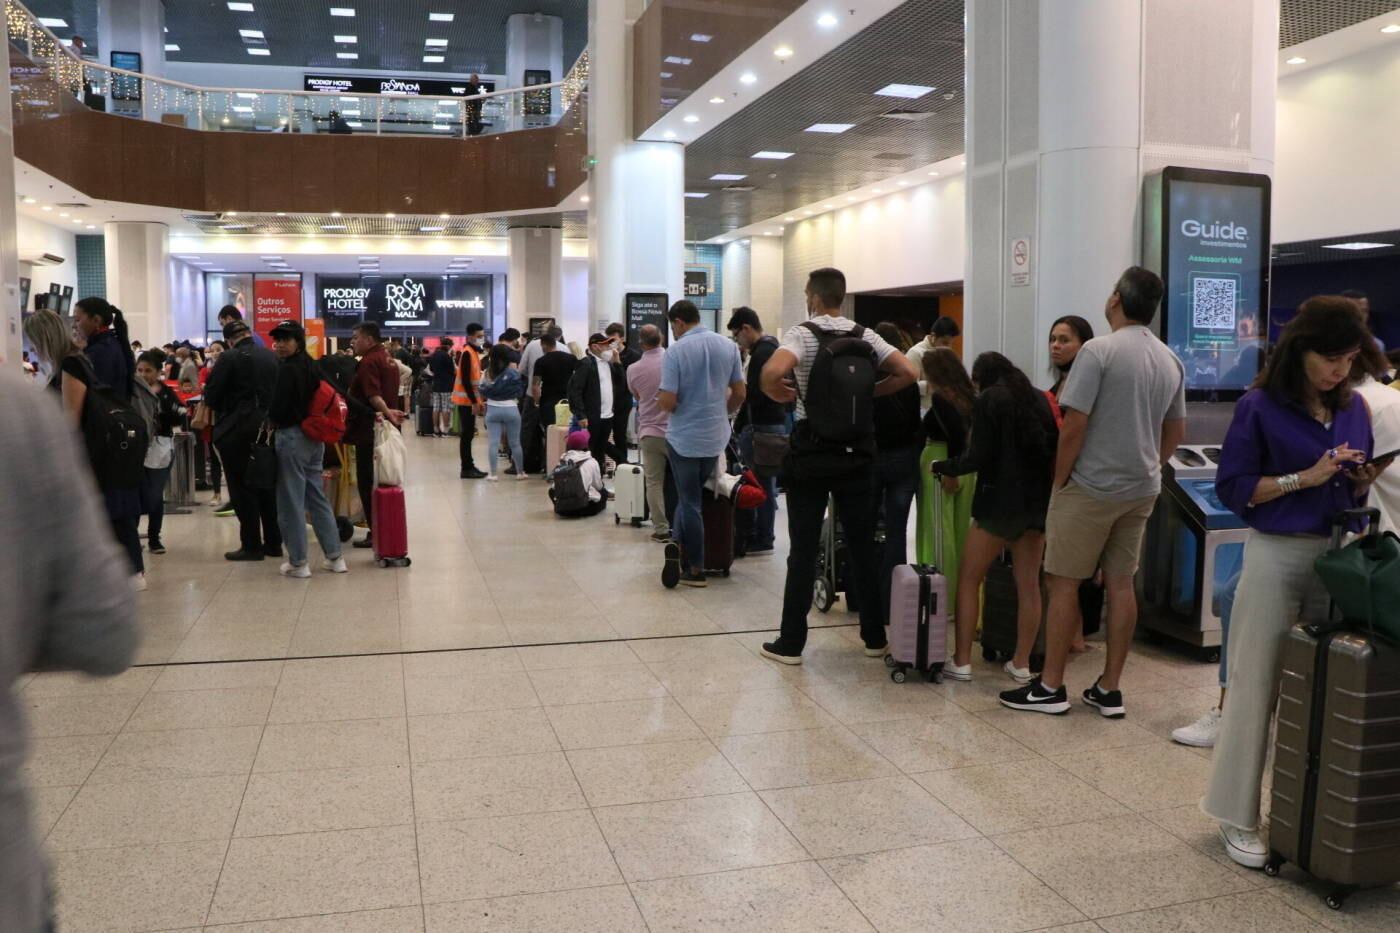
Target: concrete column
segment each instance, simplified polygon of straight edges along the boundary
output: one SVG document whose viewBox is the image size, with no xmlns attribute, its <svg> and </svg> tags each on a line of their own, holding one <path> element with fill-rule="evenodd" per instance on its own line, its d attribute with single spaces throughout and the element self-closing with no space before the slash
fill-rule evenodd
<svg viewBox="0 0 1400 933">
<path fill-rule="evenodd" d="M 171 300 L 169 270 L 169 232 L 166 224 L 141 222 L 109 222 L 104 226 L 107 300 L 122 310 L 127 319 L 131 337 L 146 346 L 160 345 L 175 337 Z"/>
<path fill-rule="evenodd" d="M 529 317 L 552 317 L 558 320 L 563 317 L 562 229 L 557 227 L 519 227 L 510 229 L 508 234 L 507 325 L 528 334 Z"/>
<path fill-rule="evenodd" d="M 98 24 L 97 47 L 101 64 L 111 65 L 111 51 L 138 52 L 141 56 L 142 74 L 163 78 L 165 74 L 165 0 L 98 0 Z M 147 111 L 146 118 L 152 118 L 150 99 L 144 99 L 141 104 Z"/>
<path fill-rule="evenodd" d="M 589 214 L 590 272 L 589 330 L 623 319 L 626 292 L 665 292 L 672 302 L 682 297 L 684 265 L 684 150 L 678 143 L 636 143 L 630 128 L 630 24 L 643 12 L 641 0 L 591 0 L 589 18 L 590 54 L 590 84 L 588 92 L 589 147 L 597 161 L 589 176 L 591 203 Z"/>
<path fill-rule="evenodd" d="M 749 240 L 733 241 L 725 247 L 723 255 L 723 271 L 725 319 L 729 310 L 741 306 L 751 307 L 758 313 L 767 333 L 779 335 L 787 328 L 783 312 L 784 296 L 784 243 L 781 237 L 755 237 Z"/>
<path fill-rule="evenodd" d="M 968 170 L 965 338 L 967 360 L 986 350 L 1001 350 L 1037 380 L 1047 371 L 1049 324 L 1062 314 L 1080 314 L 1106 333 L 1101 310 L 1121 270 L 1140 261 L 1142 178 L 1167 165 L 1272 173 L 1279 9 L 1275 0 L 981 0 L 967 6 L 967 156 Z M 1011 240 L 1029 237 L 1032 272 L 1027 286 L 1011 283 Z"/>
<path fill-rule="evenodd" d="M 507 17 L 506 86 L 511 88 L 524 86 L 526 70 L 544 70 L 550 73 L 549 82 L 560 81 L 572 63 L 563 62 L 563 21 L 561 17 L 535 13 L 516 13 Z M 559 110 L 559 96 L 556 90 L 551 93 L 551 113 Z"/>
<path fill-rule="evenodd" d="M 4 305 L 0 315 L 0 365 L 18 369 L 22 356 L 22 317 L 19 302 L 19 274 L 16 193 L 10 82 L 6 81 L 0 92 L 0 303 Z"/>
</svg>

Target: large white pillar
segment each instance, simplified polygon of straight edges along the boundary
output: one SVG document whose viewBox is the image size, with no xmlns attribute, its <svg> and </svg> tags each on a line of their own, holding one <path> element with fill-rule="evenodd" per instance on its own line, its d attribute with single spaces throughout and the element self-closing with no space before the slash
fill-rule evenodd
<svg viewBox="0 0 1400 933">
<path fill-rule="evenodd" d="M 122 310 L 128 322 L 131 338 L 147 346 L 159 345 L 175 338 L 169 279 L 169 232 L 166 224 L 141 222 L 108 222 L 104 227 L 107 300 Z"/>
<path fill-rule="evenodd" d="M 549 73 L 548 81 L 533 83 L 550 83 L 562 80 L 566 69 L 573 64 L 563 62 L 563 18 L 537 13 L 514 13 L 507 18 L 506 73 L 506 86 L 512 88 L 525 86 L 525 71 L 545 71 Z M 551 113 L 559 110 L 559 96 L 556 88 L 551 94 Z"/>
<path fill-rule="evenodd" d="M 1001 350 L 1039 381 L 1047 370 L 1049 325 L 1062 314 L 1079 314 L 1106 333 L 1101 309 L 1120 272 L 1141 259 L 1142 178 L 1167 165 L 1272 173 L 1279 8 L 1276 0 L 980 0 L 967 4 L 967 212 L 968 248 L 964 334 L 967 359 L 985 350 Z M 1012 284 L 1012 240 L 1030 239 L 1029 284 Z"/>
<path fill-rule="evenodd" d="M 22 318 L 20 306 L 16 192 L 14 168 L 13 126 L 10 83 L 6 80 L 0 90 L 0 301 L 3 305 L 0 322 L 4 334 L 0 338 L 0 365 L 18 368 L 21 359 L 22 341 Z"/>
<path fill-rule="evenodd" d="M 560 321 L 563 315 L 562 229 L 558 227 L 516 227 L 508 231 L 507 325 L 529 334 L 529 318 L 550 317 Z"/>
<path fill-rule="evenodd" d="M 636 142 L 631 130 L 630 25 L 642 12 L 642 0 L 591 0 L 589 17 L 590 67 L 588 98 L 589 145 L 596 162 L 589 178 L 590 331 L 623 318 L 626 292 L 665 292 L 673 303 L 682 296 L 684 272 L 684 150 L 679 144 Z"/>
</svg>

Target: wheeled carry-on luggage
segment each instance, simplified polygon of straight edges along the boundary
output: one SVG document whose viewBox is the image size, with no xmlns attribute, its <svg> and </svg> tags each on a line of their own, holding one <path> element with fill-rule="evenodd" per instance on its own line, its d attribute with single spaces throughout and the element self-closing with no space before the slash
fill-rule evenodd
<svg viewBox="0 0 1400 933">
<path fill-rule="evenodd" d="M 546 474 L 551 474 L 559 464 L 565 451 L 568 432 L 567 425 L 556 425 L 548 426 L 546 434 L 546 452 L 544 465 Z"/>
<path fill-rule="evenodd" d="M 834 498 L 829 497 L 826 517 L 823 522 L 821 534 L 821 547 L 818 553 L 816 575 L 814 581 L 813 605 L 821 612 L 828 612 L 840 595 L 845 594 L 847 612 L 858 612 L 859 602 L 849 584 L 849 548 L 844 530 L 840 524 Z"/>
<path fill-rule="evenodd" d="M 648 516 L 645 494 L 645 482 L 642 468 L 634 464 L 623 464 L 618 467 L 615 477 L 614 497 L 615 523 L 620 524 L 625 521 L 635 527 L 640 527 Z"/>
<path fill-rule="evenodd" d="M 426 405 L 424 401 L 424 392 L 420 391 L 418 399 L 417 416 L 417 435 L 422 436 L 433 436 L 436 432 L 435 412 L 433 408 L 431 388 L 426 390 Z"/>
<path fill-rule="evenodd" d="M 372 503 L 372 540 L 375 557 L 381 567 L 397 566 L 406 567 L 412 563 L 408 555 L 408 545 L 405 502 L 403 488 L 396 486 L 376 486 Z"/>
<path fill-rule="evenodd" d="M 980 644 L 984 661 L 1000 663 L 1011 659 L 1015 652 L 1018 633 L 1018 616 L 1019 600 L 1009 553 L 1004 552 L 989 566 L 983 589 Z M 1035 647 L 1030 658 L 1030 671 L 1038 674 L 1043 670 L 1045 650 L 1045 625 L 1041 623 Z M 1043 613 L 1046 600 L 1043 596 Z"/>
<path fill-rule="evenodd" d="M 1280 655 L 1280 682 L 1269 836 L 1270 856 L 1263 870 L 1274 877 L 1286 860 L 1333 887 L 1326 896 L 1327 907 L 1338 909 L 1357 888 L 1388 885 L 1400 880 L 1400 646 L 1355 628 L 1368 620 L 1295 626 L 1284 641 Z M 1344 519 L 1366 514 L 1374 531 L 1380 513 L 1362 510 L 1343 513 Z M 1340 526 L 1333 545 L 1340 543 Z"/>
<path fill-rule="evenodd" d="M 732 499 L 715 495 L 707 489 L 702 492 L 702 517 L 704 533 L 704 569 L 706 574 L 728 577 L 734 560 L 734 526 L 735 506 Z"/>
<path fill-rule="evenodd" d="M 889 653 L 885 661 L 891 669 L 891 679 L 896 683 L 904 683 L 910 670 L 923 674 L 931 681 L 940 683 L 947 655 L 948 602 L 947 597 L 947 580 L 936 568 L 925 565 L 899 565 L 893 569 L 891 581 L 889 628 Z"/>
</svg>

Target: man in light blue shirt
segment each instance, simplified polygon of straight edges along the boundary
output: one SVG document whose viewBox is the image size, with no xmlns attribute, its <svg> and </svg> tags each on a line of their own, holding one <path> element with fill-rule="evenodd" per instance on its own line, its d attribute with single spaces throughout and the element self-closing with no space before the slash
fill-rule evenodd
<svg viewBox="0 0 1400 933">
<path fill-rule="evenodd" d="M 667 544 L 662 583 L 670 589 L 679 583 L 696 587 L 706 587 L 701 499 L 703 488 L 728 442 L 731 430 L 729 416 L 745 402 L 746 386 L 737 346 L 730 340 L 702 326 L 696 305 L 685 299 L 673 304 L 667 314 L 675 341 L 665 356 L 657 402 L 670 416 L 667 437 L 668 456 L 678 500 L 672 527 L 673 542 Z"/>
</svg>

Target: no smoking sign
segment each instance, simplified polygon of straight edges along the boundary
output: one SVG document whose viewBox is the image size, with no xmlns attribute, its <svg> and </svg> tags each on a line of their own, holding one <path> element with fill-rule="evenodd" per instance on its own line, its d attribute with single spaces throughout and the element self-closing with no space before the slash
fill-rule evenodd
<svg viewBox="0 0 1400 933">
<path fill-rule="evenodd" d="M 1017 237 L 1010 240 L 1010 285 L 1014 287 L 1025 287 L 1031 285 L 1032 261 L 1032 243 L 1030 237 Z"/>
</svg>

